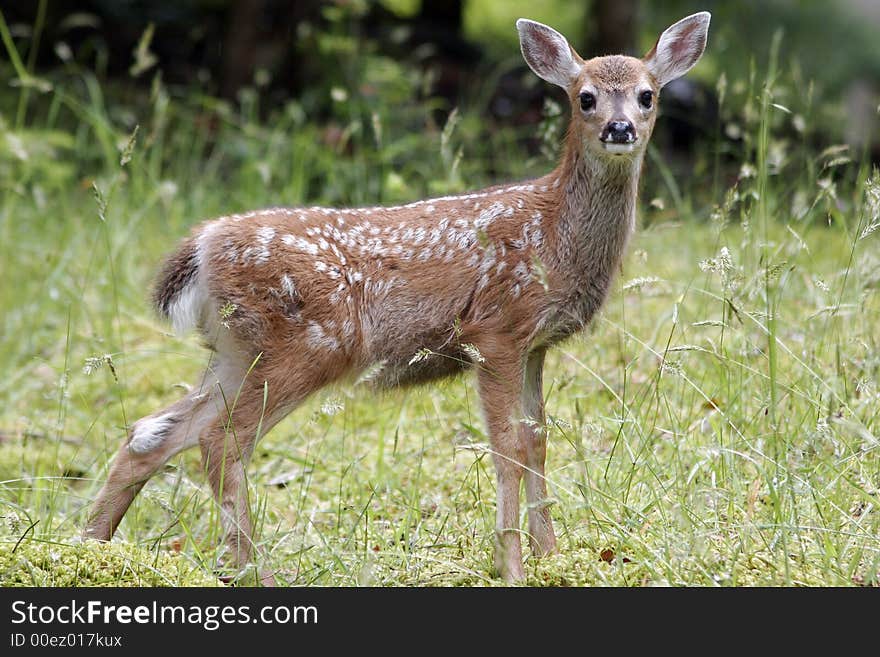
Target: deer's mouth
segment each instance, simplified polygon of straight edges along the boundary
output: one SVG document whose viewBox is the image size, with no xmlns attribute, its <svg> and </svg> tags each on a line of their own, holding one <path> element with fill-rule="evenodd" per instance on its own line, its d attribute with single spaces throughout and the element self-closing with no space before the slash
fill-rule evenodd
<svg viewBox="0 0 880 657">
<path fill-rule="evenodd" d="M 632 152 L 635 148 L 635 142 L 625 143 L 605 142 L 603 141 L 602 143 L 605 150 L 610 153 L 615 154 L 622 154 Z"/>
</svg>

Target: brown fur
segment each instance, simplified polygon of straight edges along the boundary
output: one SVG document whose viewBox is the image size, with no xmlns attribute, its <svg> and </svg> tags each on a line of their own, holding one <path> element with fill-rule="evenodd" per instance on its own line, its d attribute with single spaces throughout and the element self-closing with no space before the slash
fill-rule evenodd
<svg viewBox="0 0 880 657">
<path fill-rule="evenodd" d="M 189 239 L 182 243 L 175 254 L 167 260 L 158 278 L 153 295 L 154 303 L 161 315 L 167 318 L 169 314 L 169 307 L 174 298 L 190 281 L 195 274 L 197 266 L 195 243 L 193 239 Z"/>
<path fill-rule="evenodd" d="M 542 372 L 545 350 L 587 325 L 604 302 L 634 226 L 637 187 L 645 146 L 653 128 L 655 111 L 638 107 L 635 99 L 643 88 L 659 91 L 645 61 L 619 55 L 582 61 L 555 31 L 525 28 L 523 51 L 532 66 L 556 80 L 567 79 L 572 118 L 562 158 L 557 169 L 537 180 L 391 208 L 277 208 L 231 216 L 200 224 L 166 264 L 154 295 L 158 309 L 180 326 L 196 325 L 216 354 L 202 384 L 183 400 L 135 423 L 93 508 L 86 535 L 108 541 L 141 485 L 178 451 L 199 443 L 208 477 L 221 506 L 233 566 L 244 566 L 253 554 L 244 471 L 260 425 L 264 433 L 313 392 L 334 381 L 375 367 L 374 384 L 384 387 L 425 382 L 474 367 L 492 447 L 498 483 L 496 568 L 508 579 L 522 578 L 519 520 L 519 486 L 525 479 L 530 543 L 537 556 L 555 550 L 556 541 L 548 509 L 544 462 L 546 450 L 542 390 Z M 631 154 L 609 154 L 598 138 L 604 124 L 619 120 L 632 121 L 640 137 Z M 582 113 L 577 95 L 586 87 L 603 100 L 592 113 Z"/>
</svg>

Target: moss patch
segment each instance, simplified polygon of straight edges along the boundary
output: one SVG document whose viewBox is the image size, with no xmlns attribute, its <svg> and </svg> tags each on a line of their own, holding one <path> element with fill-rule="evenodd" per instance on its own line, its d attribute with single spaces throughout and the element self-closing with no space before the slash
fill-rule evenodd
<svg viewBox="0 0 880 657">
<path fill-rule="evenodd" d="M 133 586 L 148 587 L 171 586 L 220 586 L 217 579 L 180 555 L 167 552 L 154 552 L 130 544 L 89 542 L 74 545 L 30 540 L 24 540 L 16 546 L 16 541 L 5 539 L 0 544 L 0 586 L 8 587 L 23 586 Z"/>
</svg>

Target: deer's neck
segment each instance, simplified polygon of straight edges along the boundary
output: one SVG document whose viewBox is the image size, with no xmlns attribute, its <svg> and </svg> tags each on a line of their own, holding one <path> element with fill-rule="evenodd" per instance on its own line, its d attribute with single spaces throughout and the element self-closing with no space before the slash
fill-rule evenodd
<svg viewBox="0 0 880 657">
<path fill-rule="evenodd" d="M 581 264 L 596 269 L 618 266 L 628 239 L 634 228 L 637 191 L 642 162 L 641 154 L 633 158 L 598 158 L 584 155 L 580 149 L 569 148 L 556 172 L 562 194 L 557 230 L 557 256 L 569 265 Z"/>
<path fill-rule="evenodd" d="M 574 330 L 588 322 L 604 301 L 621 261 L 627 242 L 635 226 L 636 199 L 642 163 L 642 155 L 632 158 L 597 158 L 584 154 L 582 148 L 572 147 L 575 140 L 571 140 L 560 165 L 554 172 L 560 194 L 560 202 L 550 254 L 557 276 L 559 312 L 557 320 Z M 560 327 L 562 334 L 571 332 Z"/>
</svg>

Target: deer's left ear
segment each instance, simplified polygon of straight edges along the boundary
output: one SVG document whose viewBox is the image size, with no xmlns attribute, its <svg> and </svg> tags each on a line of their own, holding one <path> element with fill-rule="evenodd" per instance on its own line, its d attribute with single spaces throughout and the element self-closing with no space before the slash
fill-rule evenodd
<svg viewBox="0 0 880 657">
<path fill-rule="evenodd" d="M 684 18 L 668 28 L 663 32 L 654 46 L 646 55 L 643 60 L 660 87 L 683 75 L 695 65 L 702 55 L 705 49 L 711 16 L 709 12 L 700 12 Z"/>
</svg>

